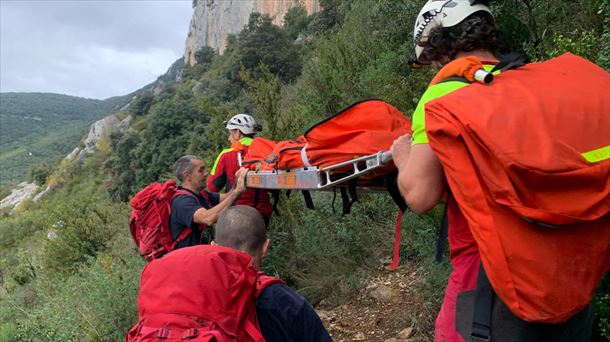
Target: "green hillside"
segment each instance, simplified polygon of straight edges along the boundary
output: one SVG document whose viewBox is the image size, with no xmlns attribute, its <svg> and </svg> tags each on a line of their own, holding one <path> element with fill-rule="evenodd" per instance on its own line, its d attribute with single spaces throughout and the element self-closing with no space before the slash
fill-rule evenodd
<svg viewBox="0 0 610 342">
<path fill-rule="evenodd" d="M 0 188 L 10 182 L 23 181 L 32 166 L 42 163 L 53 165 L 78 145 L 79 140 L 87 130 L 91 123 L 105 116 L 115 112 L 128 102 L 129 97 L 116 97 L 105 100 L 88 99 L 65 95 L 46 93 L 0 93 Z"/>
</svg>

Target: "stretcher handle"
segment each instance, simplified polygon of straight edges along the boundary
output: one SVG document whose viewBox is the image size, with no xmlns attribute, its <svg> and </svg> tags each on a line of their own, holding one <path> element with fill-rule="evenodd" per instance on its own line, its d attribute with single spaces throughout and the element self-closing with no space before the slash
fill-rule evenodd
<svg viewBox="0 0 610 342">
<path fill-rule="evenodd" d="M 381 152 L 380 160 L 381 164 L 385 164 L 384 165 L 388 163 L 392 160 L 392 156 L 390 152 L 388 151 L 383 151 L 385 152 Z"/>
</svg>

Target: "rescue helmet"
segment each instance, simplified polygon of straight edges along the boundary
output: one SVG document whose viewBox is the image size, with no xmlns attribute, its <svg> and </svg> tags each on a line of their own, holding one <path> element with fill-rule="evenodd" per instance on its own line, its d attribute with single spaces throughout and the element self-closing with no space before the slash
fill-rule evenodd
<svg viewBox="0 0 610 342">
<path fill-rule="evenodd" d="M 418 45 L 423 39 L 427 37 L 432 29 L 438 27 L 448 28 L 455 26 L 474 13 L 484 11 L 492 15 L 490 8 L 488 6 L 489 0 L 429 0 L 422 8 L 417 17 L 414 29 L 413 37 L 414 51 L 408 63 L 412 65 L 423 65 L 419 59 L 424 48 Z"/>
<path fill-rule="evenodd" d="M 225 122 L 227 129 L 232 130 L 238 129 L 244 134 L 249 135 L 258 132 L 262 131 L 262 126 L 256 122 L 256 121 L 251 115 L 245 114 L 236 114 L 229 120 Z"/>
</svg>

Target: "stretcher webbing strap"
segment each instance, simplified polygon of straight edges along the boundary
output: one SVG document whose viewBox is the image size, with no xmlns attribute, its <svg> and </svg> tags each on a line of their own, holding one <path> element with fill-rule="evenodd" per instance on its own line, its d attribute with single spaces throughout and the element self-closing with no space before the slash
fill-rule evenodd
<svg viewBox="0 0 610 342">
<path fill-rule="evenodd" d="M 314 206 L 310 191 L 304 190 L 302 191 L 306 207 L 309 209 L 314 209 Z"/>
<path fill-rule="evenodd" d="M 348 183 L 347 188 L 343 187 L 341 189 L 341 194 L 343 205 L 343 216 L 351 212 L 351 208 L 354 203 L 358 201 L 357 191 L 356 188 L 357 182 L 357 178 L 352 178 Z"/>
<path fill-rule="evenodd" d="M 340 190 L 342 200 L 342 204 L 343 210 L 342 209 L 343 216 L 350 213 L 351 207 L 351 206 L 348 194 L 347 195 L 347 190 L 345 187 L 341 187 Z"/>
<path fill-rule="evenodd" d="M 278 216 L 280 216 L 280 214 L 278 210 L 278 206 L 280 199 L 280 190 L 270 190 L 268 191 L 272 194 L 273 200 L 273 204 L 272 209 L 274 213 Z"/>
<path fill-rule="evenodd" d="M 309 167 L 313 167 L 313 166 L 309 161 L 308 157 L 307 156 L 306 149 L 308 145 L 309 144 L 305 144 L 301 150 L 301 158 L 303 162 L 304 166 Z"/>
<path fill-rule="evenodd" d="M 399 210 L 397 215 L 395 229 L 395 236 L 393 256 L 392 262 L 389 268 L 390 271 L 394 271 L 398 267 L 400 260 L 400 253 L 401 235 L 401 231 L 403 212 Z"/>
<path fill-rule="evenodd" d="M 401 228 L 402 224 L 402 218 L 408 207 L 398 188 L 397 181 L 397 172 L 394 172 L 386 176 L 385 180 L 387 189 L 391 196 L 394 201 L 399 208 L 399 212 L 396 220 L 395 235 L 394 250 L 392 263 L 389 268 L 389 270 L 395 270 L 398 266 L 400 259 Z"/>
</svg>

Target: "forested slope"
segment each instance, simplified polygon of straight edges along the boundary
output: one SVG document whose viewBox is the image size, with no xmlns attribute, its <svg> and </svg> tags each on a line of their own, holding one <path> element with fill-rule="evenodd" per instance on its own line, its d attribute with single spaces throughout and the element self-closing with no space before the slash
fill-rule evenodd
<svg viewBox="0 0 610 342">
<path fill-rule="evenodd" d="M 88 99 L 65 95 L 46 93 L 0 93 L 0 188 L 12 181 L 23 181 L 29 170 L 35 165 L 46 164 L 49 169 L 61 158 L 77 146 L 81 137 L 85 133 L 92 122 L 117 111 L 129 101 L 129 97 L 118 97 L 105 100 Z"/>
<path fill-rule="evenodd" d="M 263 122 L 263 136 L 281 140 L 303 134 L 310 125 L 362 98 L 383 98 L 410 116 L 434 70 L 411 71 L 406 64 L 411 47 L 413 21 L 423 1 L 378 0 L 374 1 L 321 0 L 322 11 L 310 17 L 300 8 L 289 10 L 283 27 L 274 26 L 269 17 L 253 14 L 243 32 L 231 37 L 222 57 L 205 48 L 197 53 L 198 65 L 183 70 L 180 83 L 167 85 L 159 92 L 143 91 L 122 114 L 134 117 L 130 131 L 111 135 L 98 144 L 98 151 L 82 164 L 65 162 L 55 168 L 50 177 L 59 187 L 39 204 L 25 203 L 15 215 L 0 218 L 1 281 L 0 340 L 70 340 L 119 341 L 136 319 L 135 308 L 139 275 L 143 264 L 130 241 L 127 226 L 129 198 L 146 183 L 168 179 L 171 164 L 182 154 L 197 154 L 210 165 L 215 155 L 228 143 L 222 122 L 237 112 L 251 113 Z M 395 207 L 387 194 L 363 194 L 348 216 L 333 213 L 331 193 L 315 193 L 316 210 L 306 210 L 298 194 L 281 200 L 279 217 L 273 218 L 270 230 L 272 245 L 263 267 L 267 273 L 281 276 L 315 304 L 323 301 L 325 307 L 342 304 L 365 286 L 362 280 L 391 253 Z M 571 50 L 610 70 L 610 7 L 603 0 L 506 0 L 494 2 L 498 23 L 504 34 L 502 52 L 522 50 L 534 60 L 543 60 Z M 443 208 L 439 206 L 429 215 L 406 214 L 403 227 L 406 237 L 401 248 L 402 262 L 420 278 L 408 290 L 423 299 L 422 315 L 410 318 L 416 340 L 431 340 L 434 316 L 437 312 L 448 272 L 448 262 L 433 263 L 434 245 Z M 610 336 L 610 283 L 604 282 L 595 300 L 597 338 Z"/>
</svg>

